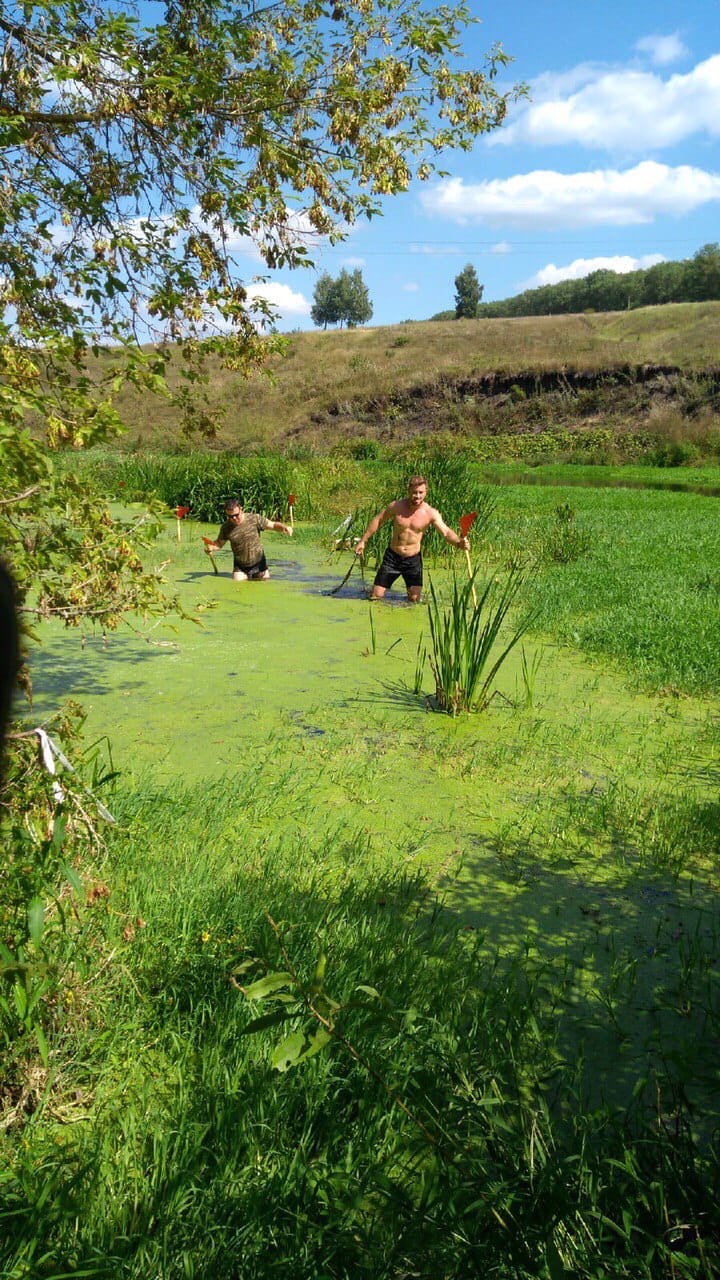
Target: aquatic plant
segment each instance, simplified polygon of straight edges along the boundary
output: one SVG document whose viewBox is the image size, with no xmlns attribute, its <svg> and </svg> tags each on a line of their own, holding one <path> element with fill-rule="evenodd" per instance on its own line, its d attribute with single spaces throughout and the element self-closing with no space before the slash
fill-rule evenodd
<svg viewBox="0 0 720 1280">
<path fill-rule="evenodd" d="M 524 645 L 521 645 L 521 677 L 523 685 L 524 705 L 526 709 L 530 709 L 534 706 L 535 692 L 537 677 L 544 655 L 544 648 L 536 649 L 532 656 L 528 656 Z"/>
<path fill-rule="evenodd" d="M 435 678 L 437 707 L 455 716 L 459 711 L 483 711 L 492 696 L 492 685 L 498 670 L 530 625 L 531 619 L 526 613 L 516 626 L 507 642 L 494 659 L 493 653 L 502 626 L 524 583 L 524 569 L 514 563 L 500 585 L 493 577 L 481 585 L 476 606 L 473 599 L 476 574 L 460 584 L 454 575 L 448 607 L 442 602 L 432 581 L 430 585 L 429 616 L 432 649 L 429 660 Z"/>
<path fill-rule="evenodd" d="M 225 503 L 230 498 L 238 498 L 246 508 L 279 518 L 286 515 L 289 493 L 296 491 L 299 518 L 307 518 L 311 510 L 310 491 L 303 472 L 281 455 L 255 455 L 243 458 L 196 453 L 184 455 L 134 455 L 100 461 L 93 469 L 100 480 L 104 479 L 109 490 L 125 501 L 145 501 L 154 496 L 174 511 L 179 506 L 187 507 L 194 519 L 212 523 L 221 518 Z"/>
<path fill-rule="evenodd" d="M 567 501 L 556 506 L 554 510 L 554 519 L 543 541 L 542 550 L 544 559 L 560 563 L 570 563 L 586 553 L 592 547 L 592 540 L 588 531 L 577 522 L 576 511 Z"/>
<path fill-rule="evenodd" d="M 424 641 L 424 637 L 421 632 L 417 646 L 415 672 L 413 687 L 413 692 L 417 695 L 421 694 L 423 690 L 423 678 L 425 666 L 427 659 L 427 650 Z"/>
</svg>

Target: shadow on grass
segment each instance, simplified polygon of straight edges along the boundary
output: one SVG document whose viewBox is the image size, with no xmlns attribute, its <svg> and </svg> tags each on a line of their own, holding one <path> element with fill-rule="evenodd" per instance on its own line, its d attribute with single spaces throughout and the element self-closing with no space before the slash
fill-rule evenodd
<svg viewBox="0 0 720 1280">
<path fill-rule="evenodd" d="M 571 856 L 546 865 L 529 839 L 475 840 L 439 908 L 426 881 L 363 863 L 364 832 L 348 833 L 344 861 L 330 838 L 297 833 L 253 840 L 255 784 L 232 812 L 225 778 L 198 796 L 146 792 L 124 819 L 140 835 L 122 905 L 146 923 L 95 988 L 99 1025 L 65 1069 L 95 1095 L 89 1124 L 61 1126 L 62 1144 L 55 1144 L 52 1113 L 37 1118 L 28 1154 L 20 1154 L 5 1184 L 6 1221 L 15 1235 L 6 1257 L 16 1264 L 24 1240 L 57 1267 L 69 1261 L 86 1276 L 296 1277 L 301 1280 L 485 1275 L 544 1277 L 547 1241 L 557 1239 L 568 1273 L 665 1278 L 670 1272 L 667 1249 L 649 1266 L 649 1248 L 667 1245 L 669 1220 L 687 1256 L 713 1255 L 719 1167 L 709 1145 L 693 1137 L 699 1098 L 713 1074 L 719 1009 L 711 978 L 718 937 L 717 918 L 692 928 L 680 887 L 638 866 L 629 878 L 609 858 L 591 884 Z M 357 1054 L 338 1042 L 286 1075 L 273 1069 L 270 1055 L 288 1030 L 316 1019 L 278 1001 L 247 1001 L 228 979 L 235 970 L 242 986 L 275 971 L 296 972 L 321 1015 L 330 1011 Z M 118 880 L 129 874 L 129 840 L 116 837 L 110 856 Z M 270 1011 L 293 1019 L 246 1036 L 249 1020 Z M 655 954 L 639 974 L 644 934 L 654 937 Z M 156 812 L 162 816 L 156 844 L 149 836 Z"/>
</svg>

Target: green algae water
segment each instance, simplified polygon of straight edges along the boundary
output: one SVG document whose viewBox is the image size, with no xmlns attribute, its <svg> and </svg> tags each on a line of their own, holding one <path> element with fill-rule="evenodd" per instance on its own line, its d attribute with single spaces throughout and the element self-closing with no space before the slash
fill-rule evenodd
<svg viewBox="0 0 720 1280">
<path fill-rule="evenodd" d="M 173 522 L 159 548 L 169 583 L 198 622 L 163 620 L 144 635 L 125 629 L 102 639 L 48 627 L 32 663 L 37 721 L 70 696 L 87 709 L 86 741 L 110 741 L 118 795 L 184 792 L 192 827 L 192 792 L 200 798 L 215 779 L 228 797 L 227 847 L 286 841 L 299 876 L 319 869 L 329 882 L 405 869 L 420 872 L 460 929 L 479 935 L 493 955 L 533 954 L 544 965 L 563 1009 L 561 1039 L 570 1057 L 582 1051 L 594 1055 L 593 1085 L 601 1095 L 627 1099 L 650 1052 L 659 1055 L 678 1038 L 696 1036 L 701 1058 L 703 1007 L 683 997 L 683 977 L 694 957 L 713 986 L 720 925 L 716 894 L 718 707 L 707 700 L 631 692 L 618 674 L 538 637 L 525 645 L 539 662 L 533 699 L 525 697 L 517 651 L 500 670 L 495 698 L 484 715 L 452 718 L 433 711 L 429 670 L 421 694 L 413 693 L 418 641 L 428 642 L 427 612 L 396 593 L 370 607 L 357 566 L 343 590 L 331 596 L 351 561 L 296 540 L 265 535 L 271 581 L 236 584 L 222 552 L 218 577 L 199 547 L 203 526 L 187 526 L 178 545 Z"/>
</svg>

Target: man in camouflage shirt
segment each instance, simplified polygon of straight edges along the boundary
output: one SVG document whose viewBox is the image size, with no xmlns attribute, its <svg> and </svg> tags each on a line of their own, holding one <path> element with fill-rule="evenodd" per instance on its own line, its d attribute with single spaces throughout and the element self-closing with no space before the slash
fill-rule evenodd
<svg viewBox="0 0 720 1280">
<path fill-rule="evenodd" d="M 229 500 L 225 509 L 226 518 L 215 541 L 206 543 L 206 550 L 208 554 L 218 550 L 229 540 L 234 558 L 232 578 L 236 581 L 269 579 L 270 575 L 260 536 L 264 530 L 275 530 L 291 536 L 293 531 L 290 526 L 278 521 L 271 521 L 259 514 L 244 511 L 242 505 L 236 500 Z"/>
</svg>

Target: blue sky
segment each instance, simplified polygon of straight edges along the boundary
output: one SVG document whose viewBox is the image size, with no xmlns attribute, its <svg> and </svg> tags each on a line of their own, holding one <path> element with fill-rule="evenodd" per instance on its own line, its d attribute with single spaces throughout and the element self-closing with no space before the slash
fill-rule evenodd
<svg viewBox="0 0 720 1280">
<path fill-rule="evenodd" d="M 506 297 L 527 287 L 582 275 L 600 266 L 628 270 L 662 260 L 687 258 L 705 243 L 720 240 L 720 0 L 688 0 L 684 5 L 656 0 L 508 0 L 470 0 L 479 24 L 468 31 L 465 42 L 468 65 L 480 65 L 486 51 L 498 40 L 513 58 L 507 81 L 528 83 L 531 98 L 513 108 L 503 129 L 478 140 L 472 152 L 445 157 L 446 178 L 416 185 L 406 195 L 385 201 L 383 217 L 358 224 L 343 244 L 315 252 L 316 268 L 336 275 L 343 266 L 360 266 L 374 307 L 373 325 L 425 318 L 454 305 L 454 278 L 468 261 L 476 267 L 486 301 Z M 264 289 L 280 309 L 280 329 L 313 328 L 309 313 L 317 271 L 272 272 Z M 248 260 L 248 276 L 259 268 Z"/>
</svg>

